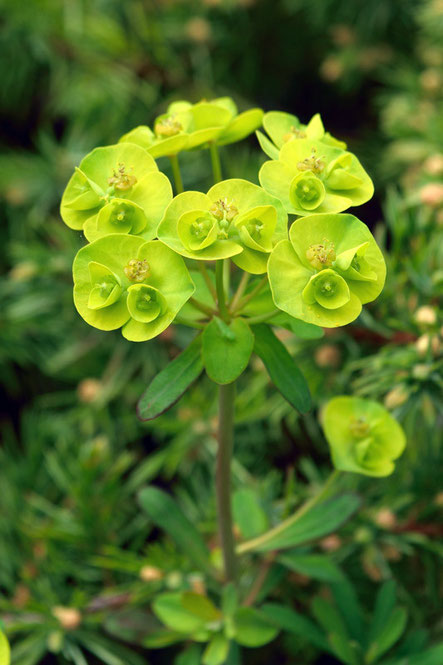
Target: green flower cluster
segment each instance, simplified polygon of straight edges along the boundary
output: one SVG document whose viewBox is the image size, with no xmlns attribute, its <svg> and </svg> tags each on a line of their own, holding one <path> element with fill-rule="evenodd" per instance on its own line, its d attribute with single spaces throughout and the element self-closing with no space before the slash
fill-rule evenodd
<svg viewBox="0 0 443 665">
<path fill-rule="evenodd" d="M 335 327 L 345 325 L 357 318 L 364 304 L 375 299 L 383 288 L 386 272 L 383 256 L 367 226 L 350 214 L 319 214 L 299 218 L 292 225 L 289 232 L 289 240 L 280 241 L 271 254 L 268 265 L 268 273 L 273 299 L 278 308 L 298 319 L 324 327 Z"/>
<path fill-rule="evenodd" d="M 403 453 L 406 443 L 404 432 L 398 423 L 382 405 L 372 401 L 355 397 L 340 396 L 329 401 L 322 413 L 322 420 L 324 432 L 330 447 L 333 461 L 335 468 L 342 471 L 348 471 L 370 476 L 381 477 L 390 475 L 395 469 L 394 461 Z"/>
<path fill-rule="evenodd" d="M 281 311 L 278 318 L 273 312 L 263 312 L 264 320 L 296 320 L 324 327 L 342 326 L 356 319 L 363 305 L 377 297 L 384 285 L 385 261 L 368 228 L 353 215 L 337 213 L 368 200 L 373 192 L 372 183 L 355 156 L 345 150 L 345 145 L 326 132 L 318 113 L 304 126 L 291 114 L 253 109 L 239 114 L 233 100 L 227 97 L 192 104 L 185 101 L 175 102 L 154 122 L 154 131 L 142 126 L 125 135 L 118 144 L 95 149 L 83 159 L 68 183 L 61 202 L 61 217 L 70 228 L 83 231 L 90 244 L 79 252 L 74 264 L 75 300 L 78 311 L 89 324 L 104 330 L 122 327 L 123 336 L 136 341 L 150 339 L 171 323 L 198 287 L 192 306 L 198 312 L 191 324 L 207 325 L 200 315 L 221 314 L 229 322 L 234 317 L 253 318 L 253 295 Z M 258 133 L 262 147 L 275 158 L 265 163 L 259 174 L 261 187 L 241 178 L 217 182 L 208 192 L 185 191 L 173 196 L 169 179 L 159 171 L 154 158 L 167 154 L 176 160 L 177 152 L 211 145 L 211 152 L 221 145 L 237 141 L 254 131 L 262 121 L 270 139 Z M 219 302 L 222 286 L 215 287 L 203 264 L 205 292 L 201 298 L 201 278 L 195 279 L 197 263 L 222 261 L 229 258 L 238 268 L 252 275 L 265 275 L 264 283 L 252 284 L 229 303 L 229 293 L 225 293 L 226 307 Z M 288 213 L 299 215 L 288 232 Z"/>
<path fill-rule="evenodd" d="M 260 182 L 264 189 L 281 200 L 287 212 L 302 216 L 314 213 L 339 213 L 349 208 L 366 202 L 373 196 L 373 183 L 356 157 L 346 150 L 346 144 L 332 137 L 324 128 L 320 117 L 317 113 L 306 125 L 302 125 L 296 116 L 279 112 L 271 112 L 264 115 L 263 124 L 272 141 L 258 131 L 257 133 L 262 149 L 272 160 L 264 163 L 259 174 Z"/>
<path fill-rule="evenodd" d="M 166 112 L 154 120 L 153 130 L 146 126 L 139 126 L 121 137 L 120 142 L 128 142 L 136 144 L 147 150 L 154 158 L 175 155 L 185 150 L 192 150 L 214 141 L 218 145 L 225 145 L 239 141 L 255 131 L 261 124 L 263 116 L 262 109 L 251 109 L 239 114 L 235 103 L 229 96 L 208 101 L 203 100 L 195 104 L 185 101 L 177 101 L 170 104 Z"/>
</svg>

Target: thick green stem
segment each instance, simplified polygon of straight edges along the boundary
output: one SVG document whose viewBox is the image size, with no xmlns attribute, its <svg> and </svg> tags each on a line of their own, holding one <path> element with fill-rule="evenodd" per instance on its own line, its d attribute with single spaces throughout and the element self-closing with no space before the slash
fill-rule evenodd
<svg viewBox="0 0 443 665">
<path fill-rule="evenodd" d="M 220 158 L 217 146 L 215 142 L 211 142 L 209 145 L 211 160 L 213 174 L 214 184 L 219 183 L 222 179 L 222 174 Z"/>
<path fill-rule="evenodd" d="M 300 518 L 326 498 L 329 493 L 332 486 L 340 475 L 340 471 L 334 470 L 330 475 L 328 479 L 320 491 L 313 497 L 301 506 L 293 515 L 260 536 L 241 544 L 237 549 L 237 553 L 240 554 L 256 549 L 265 544 L 277 535 L 286 530 L 299 520 Z"/>
<path fill-rule="evenodd" d="M 169 157 L 172 169 L 175 186 L 176 194 L 181 194 L 184 190 L 179 164 L 178 157 L 177 155 L 172 155 Z"/>
<path fill-rule="evenodd" d="M 223 259 L 221 259 L 216 261 L 216 289 L 218 306 L 219 314 L 223 320 L 228 321 L 229 319 L 229 315 L 226 304 L 226 300 L 224 284 L 224 263 Z"/>
<path fill-rule="evenodd" d="M 225 578 L 227 582 L 236 582 L 236 561 L 231 504 L 231 462 L 234 439 L 234 415 L 236 386 L 234 382 L 229 384 L 219 386 L 218 442 L 218 447 L 216 467 L 216 490 L 219 538 L 223 556 Z"/>
</svg>

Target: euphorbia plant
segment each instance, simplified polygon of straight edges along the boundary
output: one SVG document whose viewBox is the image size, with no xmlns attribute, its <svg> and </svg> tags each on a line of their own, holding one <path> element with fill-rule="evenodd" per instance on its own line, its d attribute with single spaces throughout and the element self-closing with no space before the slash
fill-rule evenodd
<svg viewBox="0 0 443 665">
<path fill-rule="evenodd" d="M 188 347 L 155 377 L 138 404 L 139 418 L 150 421 L 176 402 L 203 371 L 218 385 L 219 400 L 216 493 L 221 560 L 210 556 L 206 542 L 165 493 L 152 487 L 141 492 L 140 501 L 155 523 L 167 530 L 208 578 L 213 593 L 219 588 L 218 600 L 185 588 L 158 595 L 152 610 L 168 629 L 149 643 L 158 646 L 185 639 L 208 643 L 201 660 L 206 665 L 225 663 L 233 643 L 256 647 L 274 638 L 281 625 L 253 607 L 264 579 L 248 592 L 248 574 L 243 574 L 237 560 L 251 552 L 274 552 L 316 539 L 336 528 L 359 506 L 355 496 L 345 494 L 326 502 L 340 470 L 379 476 L 390 474 L 405 444 L 401 429 L 379 405 L 343 396 L 331 401 L 324 410 L 323 423 L 335 470 L 321 491 L 285 520 L 270 526 L 265 518 L 258 530 L 246 528 L 249 536 L 236 545 L 233 530 L 230 471 L 233 448 L 236 380 L 246 369 L 253 352 L 261 358 L 273 383 L 294 408 L 303 413 L 312 408 L 308 385 L 292 356 L 272 330 L 279 325 L 308 336 L 322 334 L 320 329 L 346 325 L 358 317 L 364 304 L 374 300 L 383 288 L 386 270 L 383 256 L 367 226 L 352 214 L 339 214 L 370 199 L 374 185 L 355 156 L 343 144 L 326 133 L 318 115 L 304 127 L 293 115 L 275 113 L 265 114 L 264 125 L 274 143 L 259 137 L 271 159 L 260 170 L 261 187 L 241 178 L 222 180 L 217 146 L 235 142 L 253 132 L 261 122 L 263 113 L 256 108 L 239 115 L 232 99 L 224 98 L 196 103 L 176 102 L 154 122 L 154 131 L 142 126 L 127 133 L 117 145 L 96 149 L 85 157 L 67 185 L 60 212 L 68 227 L 83 229 L 89 244 L 80 250 L 74 262 L 74 301 L 79 314 L 91 325 L 104 331 L 120 328 L 128 341 L 148 341 L 173 324 L 190 326 L 198 332 Z M 180 151 L 209 148 L 215 183 L 207 193 L 183 190 L 177 157 Z M 168 178 L 159 172 L 153 157 L 171 156 L 176 195 L 173 199 Z"/>
</svg>

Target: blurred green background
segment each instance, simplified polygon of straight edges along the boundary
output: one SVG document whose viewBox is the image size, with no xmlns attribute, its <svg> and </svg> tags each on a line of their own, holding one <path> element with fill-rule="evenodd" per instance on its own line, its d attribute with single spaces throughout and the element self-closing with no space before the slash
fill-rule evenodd
<svg viewBox="0 0 443 665">
<path fill-rule="evenodd" d="M 13 643 L 13 664 L 60 663 L 173 663 L 180 649 L 147 650 L 142 645 L 155 626 L 146 608 L 159 588 L 200 582 L 185 560 L 137 509 L 136 490 L 151 481 L 174 492 L 187 515 L 210 537 L 214 533 L 215 509 L 211 488 L 214 458 L 215 395 L 204 379 L 169 413 L 150 425 L 135 420 L 135 403 L 150 379 L 189 340 L 189 332 L 179 326 L 146 345 L 128 344 L 118 332 L 104 333 L 90 328 L 76 313 L 72 302 L 71 263 L 84 238 L 65 227 L 58 215 L 59 198 L 74 167 L 92 147 L 113 143 L 137 124 L 149 124 L 173 100 L 231 95 L 242 110 L 250 106 L 293 112 L 304 122 L 319 111 L 328 131 L 348 142 L 376 183 L 376 197 L 358 212 L 371 227 L 388 258 L 388 282 L 382 295 L 353 325 L 315 340 L 286 339 L 310 382 L 317 407 L 335 393 L 358 394 L 382 401 L 405 426 L 409 446 L 394 476 L 377 482 L 357 478 L 349 481 L 365 498 L 363 511 L 321 550 L 345 567 L 368 612 L 380 582 L 393 577 L 410 618 L 409 630 L 420 631 L 431 644 L 443 640 L 441 558 L 443 554 L 442 352 L 443 216 L 443 2 L 437 0 L 29 0 L 2 0 L 0 7 L 0 302 L 1 442 L 0 449 L 0 617 Z M 239 425 L 234 470 L 235 487 L 253 487 L 270 512 L 283 495 L 289 509 L 324 477 L 329 465 L 326 446 L 315 413 L 301 419 L 270 387 L 258 361 L 240 382 L 237 411 Z M 258 168 L 265 159 L 254 137 L 221 150 L 224 176 L 257 179 Z M 305 641 L 286 637 L 273 646 L 272 659 L 282 663 L 339 663 Z M 205 152 L 182 155 L 185 186 L 203 190 L 210 178 L 209 156 Z M 293 574 L 285 590 L 290 602 L 305 611 L 322 581 Z M 76 608 L 81 625 L 63 624 L 54 607 Z M 162 568 L 163 581 L 147 582 L 140 571 L 148 564 Z M 245 655 L 246 663 L 268 663 L 270 648 Z"/>
</svg>

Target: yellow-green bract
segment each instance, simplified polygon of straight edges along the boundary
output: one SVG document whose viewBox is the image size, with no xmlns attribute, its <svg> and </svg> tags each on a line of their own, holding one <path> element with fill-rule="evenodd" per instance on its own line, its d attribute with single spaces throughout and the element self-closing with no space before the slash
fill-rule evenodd
<svg viewBox="0 0 443 665">
<path fill-rule="evenodd" d="M 263 118 L 263 126 L 269 136 L 271 141 L 261 132 L 257 132 L 257 137 L 261 147 L 266 154 L 273 159 L 278 159 L 279 151 L 285 143 L 294 140 L 305 138 L 312 139 L 331 146 L 346 149 L 346 143 L 335 138 L 325 130 L 319 113 L 315 114 L 306 125 L 301 123 L 296 116 L 288 113 L 277 111 L 272 111 L 265 114 Z"/>
<path fill-rule="evenodd" d="M 375 402 L 356 397 L 339 396 L 329 401 L 322 412 L 322 423 L 326 438 L 330 447 L 333 463 L 336 469 L 364 474 L 364 475 L 380 477 L 390 475 L 395 467 L 394 462 L 402 453 L 406 444 L 405 436 L 401 427 L 383 406 Z"/>
<path fill-rule="evenodd" d="M 193 191 L 180 194 L 174 198 L 168 207 L 158 229 L 158 238 L 175 251 L 188 258 L 203 260 L 214 260 L 232 257 L 233 262 L 245 271 L 255 274 L 260 274 L 266 272 L 267 261 L 272 248 L 278 241 L 287 238 L 287 216 L 280 201 L 266 193 L 263 189 L 245 180 L 233 179 L 220 182 L 211 188 L 207 194 Z"/>
<path fill-rule="evenodd" d="M 280 151 L 278 160 L 266 161 L 259 172 L 260 183 L 265 190 L 281 200 L 287 212 L 303 216 L 312 213 L 339 213 L 352 206 L 360 205 L 371 198 L 374 190 L 372 182 L 356 157 L 351 153 L 340 148 L 331 146 L 319 141 L 303 138 L 286 142 Z"/>
<path fill-rule="evenodd" d="M 294 317 L 322 327 L 335 327 L 345 325 L 357 318 L 364 303 L 374 300 L 382 290 L 385 281 L 386 269 L 384 258 L 367 226 L 355 217 L 348 214 L 319 214 L 300 218 L 292 224 L 289 234 L 290 239 L 279 242 L 272 252 L 268 264 L 268 273 L 273 299 L 277 307 Z"/>
<path fill-rule="evenodd" d="M 171 103 L 166 112 L 155 120 L 153 130 L 146 126 L 139 126 L 121 137 L 120 142 L 128 142 L 136 144 L 144 148 L 155 158 L 176 155 L 182 151 L 194 149 L 212 142 L 222 145 L 239 141 L 253 132 L 261 123 L 264 112 L 260 109 L 254 108 L 238 114 L 236 105 L 232 99 L 227 97 L 212 100 L 208 102 L 203 100 L 195 104 L 185 101 L 179 101 Z"/>
<path fill-rule="evenodd" d="M 63 221 L 73 229 L 83 230 L 89 242 L 111 233 L 132 233 L 142 236 L 146 241 L 155 237 L 158 224 L 166 207 L 172 198 L 172 190 L 168 179 L 164 174 L 160 173 L 154 160 L 145 150 L 134 144 L 121 144 L 96 148 L 83 159 L 70 180 L 63 195 L 60 211 Z"/>
<path fill-rule="evenodd" d="M 170 325 L 178 312 L 193 293 L 195 288 L 182 258 L 159 241 L 145 242 L 142 238 L 129 235 L 124 236 L 112 234 L 94 241 L 79 251 L 73 263 L 74 289 L 74 300 L 77 310 L 87 323 L 102 330 L 112 330 L 122 327 L 122 335 L 130 341 L 146 341 L 158 335 Z"/>
</svg>

